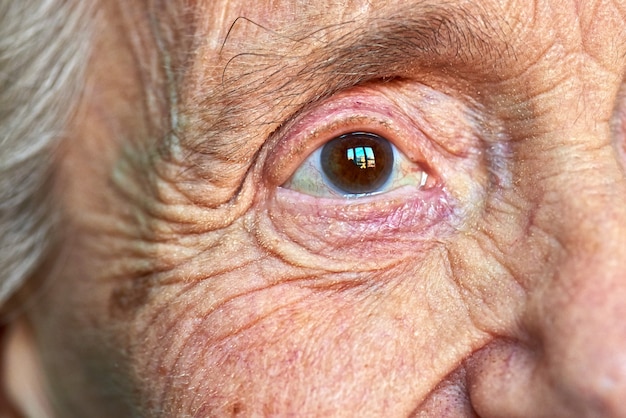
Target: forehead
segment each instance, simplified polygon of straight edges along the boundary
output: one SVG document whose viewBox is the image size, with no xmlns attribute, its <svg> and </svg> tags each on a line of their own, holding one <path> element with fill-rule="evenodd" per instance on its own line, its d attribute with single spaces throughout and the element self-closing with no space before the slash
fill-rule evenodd
<svg viewBox="0 0 626 418">
<path fill-rule="evenodd" d="M 414 9 L 423 14 L 432 14 L 434 19 L 437 14 L 452 15 L 474 21 L 484 20 L 483 24 L 493 26 L 493 29 L 517 31 L 549 25 L 555 33 L 565 31 L 572 33 L 587 34 L 615 30 L 615 25 L 621 16 L 623 22 L 626 6 L 623 0 L 599 0 L 595 1 L 577 0 L 539 0 L 535 1 L 507 0 L 481 0 L 477 1 L 459 0 L 438 1 L 434 0 L 397 0 L 377 1 L 357 0 L 338 2 L 330 0 L 308 1 L 293 1 L 275 0 L 255 2 L 254 8 L 242 0 L 214 1 L 201 0 L 193 3 L 191 7 L 198 21 L 200 31 L 210 35 L 211 40 L 223 40 L 232 29 L 231 25 L 238 18 L 252 19 L 258 26 L 256 30 L 301 31 L 314 28 L 319 29 L 329 24 L 374 17 L 398 15 L 393 11 Z M 301 27 L 302 22 L 306 22 L 310 27 Z M 557 26 L 567 26 L 566 30 Z M 605 25 L 613 20 L 613 24 Z"/>
<path fill-rule="evenodd" d="M 493 67 L 492 62 L 500 62 L 500 78 L 508 78 L 505 68 L 519 68 L 547 56 L 556 60 L 575 55 L 588 57 L 606 71 L 621 73 L 626 52 L 626 1 L 537 0 L 532 2 L 524 1 L 492 0 L 474 1 L 399 0 L 379 1 L 356 0 L 347 2 L 323 1 L 258 1 L 253 8 L 243 1 L 204 1 L 186 5 L 187 13 L 179 15 L 188 19 L 184 25 L 173 25 L 187 32 L 182 37 L 196 40 L 189 46 L 194 50 L 193 73 L 203 78 L 224 76 L 224 66 L 232 60 L 244 56 L 268 57 L 283 58 L 308 55 L 312 51 L 321 51 L 320 56 L 331 57 L 340 53 L 339 49 L 363 34 L 360 40 L 369 44 L 358 45 L 363 58 L 372 61 L 380 59 L 382 54 L 376 48 L 375 33 L 381 38 L 432 37 L 435 41 L 424 48 L 432 49 L 433 55 L 444 49 L 436 43 L 446 44 L 451 62 L 459 52 L 467 62 L 470 54 L 486 67 Z M 414 59 L 410 51 L 405 51 L 405 61 Z M 155 20 L 164 18 L 155 10 Z M 246 64 L 245 73 L 253 72 Z M 503 57 L 511 61 L 503 64 Z M 416 49 L 425 46 L 417 44 Z"/>
</svg>

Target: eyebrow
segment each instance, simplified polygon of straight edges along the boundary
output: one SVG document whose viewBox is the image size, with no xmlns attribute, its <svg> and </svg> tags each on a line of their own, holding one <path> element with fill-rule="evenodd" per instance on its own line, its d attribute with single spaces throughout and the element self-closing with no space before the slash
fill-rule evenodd
<svg viewBox="0 0 626 418">
<path fill-rule="evenodd" d="M 191 130 L 179 133 L 184 147 L 192 151 L 189 156 L 204 175 L 215 180 L 218 164 L 226 162 L 250 163 L 250 149 L 258 149 L 267 138 L 255 136 L 256 132 L 275 129 L 294 117 L 300 110 L 341 90 L 370 81 L 399 77 L 411 73 L 417 69 L 448 68 L 457 71 L 468 66 L 485 65 L 500 58 L 506 49 L 506 40 L 499 28 L 491 25 L 486 12 L 478 5 L 472 5 L 472 10 L 447 2 L 423 1 L 409 7 L 369 17 L 311 29 L 284 30 L 279 32 L 264 27 L 267 37 L 234 54 L 224 66 L 221 84 L 196 106 L 192 107 L 189 115 Z M 241 18 L 233 23 L 229 35 L 240 25 L 255 24 L 252 20 Z M 228 48 L 231 39 L 227 37 L 223 47 Z M 310 22 L 299 22 L 300 27 L 310 26 Z"/>
</svg>

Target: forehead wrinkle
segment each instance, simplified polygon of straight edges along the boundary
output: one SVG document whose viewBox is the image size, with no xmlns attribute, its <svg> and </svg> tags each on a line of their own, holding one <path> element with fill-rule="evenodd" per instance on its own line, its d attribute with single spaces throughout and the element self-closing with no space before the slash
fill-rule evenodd
<svg viewBox="0 0 626 418">
<path fill-rule="evenodd" d="M 182 135 L 184 144 L 190 151 L 189 159 L 196 166 L 204 167 L 206 173 L 214 172 L 215 164 L 222 162 L 236 162 L 243 165 L 251 163 L 251 156 L 273 132 L 303 108 L 336 92 L 368 81 L 408 75 L 417 68 L 464 65 L 473 60 L 490 61 L 502 55 L 502 51 L 492 45 L 506 43 L 495 29 L 485 24 L 488 19 L 480 17 L 485 12 L 476 8 L 469 10 L 452 4 L 425 2 L 398 10 L 383 10 L 376 15 L 357 18 L 347 21 L 306 30 L 301 22 L 295 22 L 299 29 L 268 30 L 263 36 L 254 37 L 253 42 L 233 55 L 224 66 L 221 83 L 195 106 L 189 108 L 189 130 Z M 233 28 L 239 24 L 251 24 L 249 19 L 239 19 Z"/>
</svg>

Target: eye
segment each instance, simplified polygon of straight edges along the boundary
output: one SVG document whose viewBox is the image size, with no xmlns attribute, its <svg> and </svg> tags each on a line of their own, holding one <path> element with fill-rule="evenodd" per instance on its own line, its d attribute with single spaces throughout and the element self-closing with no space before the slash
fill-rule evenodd
<svg viewBox="0 0 626 418">
<path fill-rule="evenodd" d="M 387 140 L 377 135 L 369 133 L 351 133 L 336 138 L 325 144 L 321 149 L 320 162 L 322 172 L 330 183 L 341 191 L 352 194 L 373 193 L 380 189 L 389 179 L 392 171 L 394 159 L 392 146 Z"/>
<path fill-rule="evenodd" d="M 367 132 L 352 132 L 335 137 L 313 152 L 299 167 L 283 187 L 306 194 L 319 197 L 334 197 L 351 198 L 367 196 L 386 192 L 407 185 L 421 187 L 425 185 L 428 176 L 418 165 L 408 160 L 390 141 L 379 135 Z"/>
</svg>

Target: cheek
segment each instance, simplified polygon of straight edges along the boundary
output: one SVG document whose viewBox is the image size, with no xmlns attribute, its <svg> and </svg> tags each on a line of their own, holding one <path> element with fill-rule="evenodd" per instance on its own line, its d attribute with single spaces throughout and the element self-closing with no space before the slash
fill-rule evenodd
<svg viewBox="0 0 626 418">
<path fill-rule="evenodd" d="M 95 417 L 120 416 L 135 416 L 137 407 L 126 402 L 133 386 L 132 377 L 125 373 L 119 373 L 120 365 L 126 364 L 127 332 L 124 326 L 110 321 L 108 305 L 109 284 L 96 281 L 97 272 L 106 269 L 104 265 L 94 261 L 93 253 L 73 250 L 65 253 L 64 265 L 54 271 L 46 285 L 44 293 L 30 309 L 29 315 L 35 331 L 38 349 L 43 361 L 50 404 L 55 410 L 54 416 L 86 416 Z"/>
<path fill-rule="evenodd" d="M 203 264 L 220 259 L 221 269 L 193 282 L 185 282 L 182 273 L 179 281 L 158 289 L 135 322 L 133 368 L 140 375 L 144 396 L 152 406 L 174 415 L 174 411 L 186 411 L 196 416 L 242 413 L 261 416 L 270 413 L 309 415 L 331 415 L 342 409 L 378 415 L 405 416 L 472 350 L 484 342 L 485 335 L 474 328 L 436 250 L 421 254 L 420 262 L 359 273 L 359 281 L 351 281 L 348 274 L 296 266 L 261 250 L 252 237 L 241 227 L 227 231 L 223 240 L 243 243 L 217 258 L 217 249 L 208 249 Z M 243 257 L 251 262 L 234 265 Z"/>
</svg>

